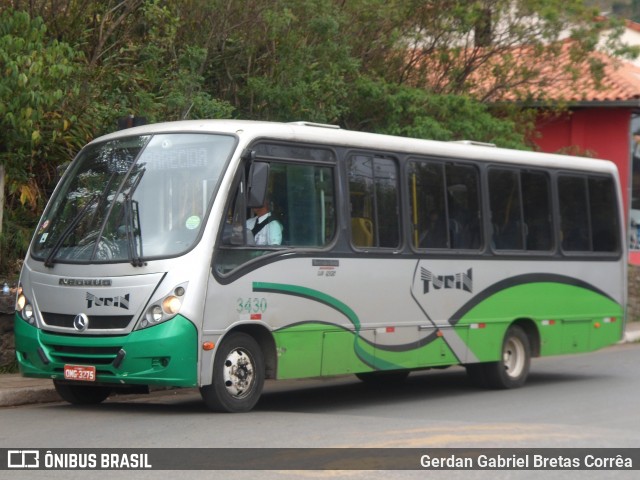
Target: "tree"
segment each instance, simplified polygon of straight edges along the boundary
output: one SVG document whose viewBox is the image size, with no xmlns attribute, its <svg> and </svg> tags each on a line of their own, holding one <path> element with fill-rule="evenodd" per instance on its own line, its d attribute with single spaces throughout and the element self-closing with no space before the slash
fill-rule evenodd
<svg viewBox="0 0 640 480">
<path fill-rule="evenodd" d="M 601 74 L 601 63 L 589 54 L 600 48 L 615 56 L 635 56 L 639 51 L 622 43 L 623 23 L 613 18 L 602 17 L 597 9 L 586 6 L 582 0 L 408 0 L 395 2 L 395 6 L 402 12 L 395 17 L 395 34 L 389 36 L 393 43 L 378 51 L 387 61 L 371 56 L 363 67 L 389 82 L 425 89 L 435 94 L 471 95 L 481 102 L 490 103 L 500 99 L 504 94 L 519 91 L 525 96 L 528 90 L 551 79 L 541 71 L 545 64 L 555 64 L 558 57 L 563 54 L 562 46 L 569 43 L 573 63 L 590 62 L 593 75 Z M 360 37 L 361 44 L 369 44 L 369 39 Z M 350 25 L 359 25 L 356 20 Z"/>
<path fill-rule="evenodd" d="M 461 140 L 472 140 L 493 143 L 506 148 L 527 149 L 525 135 L 531 125 L 532 119 L 524 112 L 512 113 L 506 105 L 500 117 L 496 110 L 487 105 L 477 102 L 468 96 L 448 94 L 435 95 L 421 89 L 362 78 L 357 83 L 357 90 L 350 105 L 349 114 L 344 117 L 345 125 L 355 129 L 369 129 L 374 126 L 376 132 L 387 134 L 446 141 Z"/>
<path fill-rule="evenodd" d="M 292 0 L 285 2 L 258 0 L 241 2 L 229 0 L 186 0 L 172 5 L 173 10 L 181 19 L 177 36 L 178 44 L 197 45 L 203 49 L 202 61 L 199 71 L 203 77 L 205 90 L 234 106 L 234 115 L 249 119 L 280 120 L 302 119 L 320 122 L 337 122 L 344 109 L 344 102 L 349 92 L 348 80 L 356 75 L 360 62 L 350 54 L 349 43 L 341 34 L 346 20 L 336 8 L 333 0 Z"/>
<path fill-rule="evenodd" d="M 113 44 L 103 41 L 103 53 L 94 52 L 95 61 L 90 61 L 87 66 L 86 97 L 91 98 L 92 108 L 98 110 L 99 125 L 104 129 L 112 129 L 117 118 L 131 114 L 142 114 L 152 122 L 197 118 L 218 118 L 231 116 L 233 109 L 229 103 L 210 94 L 204 87 L 202 64 L 207 54 L 206 49 L 198 45 L 197 41 L 190 43 L 180 42 L 177 37 L 181 18 L 163 2 L 155 1 L 137 2 L 134 12 L 124 11 L 123 15 L 128 15 L 126 20 L 113 25 L 106 23 L 103 28 L 113 30 Z M 125 2 L 121 2 L 120 8 L 125 8 Z"/>
<path fill-rule="evenodd" d="M 2 263 L 7 261 L 6 251 L 8 244 L 23 243 L 29 234 L 14 224 L 10 236 L 2 235 L 3 227 L 9 219 L 4 214 L 6 207 L 13 212 L 26 207 L 35 213 L 42 190 L 36 176 L 47 175 L 52 160 L 39 154 L 64 136 L 70 125 L 69 119 L 62 113 L 68 96 L 73 95 L 74 87 L 70 84 L 75 54 L 69 45 L 48 39 L 45 26 L 41 19 L 32 19 L 24 12 L 5 10 L 0 15 L 0 70 L 3 74 L 0 78 L 0 187 L 0 236 L 3 248 Z"/>
</svg>

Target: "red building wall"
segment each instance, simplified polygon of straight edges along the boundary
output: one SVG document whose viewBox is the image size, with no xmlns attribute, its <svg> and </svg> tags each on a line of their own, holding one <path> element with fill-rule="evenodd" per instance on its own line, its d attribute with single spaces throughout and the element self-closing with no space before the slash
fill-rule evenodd
<svg viewBox="0 0 640 480">
<path fill-rule="evenodd" d="M 538 119 L 537 126 L 538 137 L 533 140 L 543 152 L 564 153 L 592 156 L 613 161 L 617 165 L 622 187 L 625 216 L 628 216 L 630 193 L 629 189 L 631 135 L 631 110 L 627 108 L 600 108 L 594 107 L 574 110 L 567 114 L 550 119 L 542 116 Z"/>
</svg>

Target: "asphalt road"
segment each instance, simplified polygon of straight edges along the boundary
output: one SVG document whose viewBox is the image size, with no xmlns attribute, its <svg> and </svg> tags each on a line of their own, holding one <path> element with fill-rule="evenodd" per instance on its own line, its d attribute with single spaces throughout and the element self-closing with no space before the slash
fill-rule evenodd
<svg viewBox="0 0 640 480">
<path fill-rule="evenodd" d="M 490 447 L 619 448 L 640 447 L 640 344 L 617 345 L 591 354 L 534 359 L 528 383 L 524 388 L 506 391 L 478 390 L 469 383 L 463 369 L 434 370 L 411 375 L 405 383 L 392 388 L 376 389 L 363 384 L 353 377 L 268 383 L 262 399 L 255 410 L 247 414 L 217 414 L 207 411 L 196 390 L 157 392 L 150 396 L 123 396 L 111 398 L 100 406 L 80 407 L 59 403 L 0 409 L 0 448 L 94 448 L 221 447 L 226 448 L 261 447 L 352 447 L 385 448 Z M 453 472 L 366 472 L 307 471 L 254 472 L 209 472 L 188 472 L 190 478 L 464 478 L 634 478 L 637 472 Z M 171 478 L 177 473 L 154 472 L 91 472 L 91 478 Z M 85 478 L 81 472 L 48 472 L 38 471 L 19 478 Z"/>
</svg>

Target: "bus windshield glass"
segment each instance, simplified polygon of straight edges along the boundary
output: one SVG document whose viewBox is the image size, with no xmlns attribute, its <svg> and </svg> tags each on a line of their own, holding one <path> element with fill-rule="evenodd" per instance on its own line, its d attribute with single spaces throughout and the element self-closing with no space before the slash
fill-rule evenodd
<svg viewBox="0 0 640 480">
<path fill-rule="evenodd" d="M 130 262 L 139 266 L 144 259 L 176 256 L 190 249 L 198 237 L 222 171 L 235 146 L 235 138 L 227 135 L 181 133 L 138 136 L 107 141 L 88 146 L 71 165 L 42 220 L 35 236 L 32 253 L 35 258 L 42 259 L 49 266 L 56 262 L 79 263 Z"/>
</svg>

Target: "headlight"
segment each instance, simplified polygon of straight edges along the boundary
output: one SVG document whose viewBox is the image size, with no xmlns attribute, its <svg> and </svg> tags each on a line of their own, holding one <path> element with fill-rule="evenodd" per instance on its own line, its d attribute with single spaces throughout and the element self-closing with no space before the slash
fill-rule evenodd
<svg viewBox="0 0 640 480">
<path fill-rule="evenodd" d="M 33 307 L 24 294 L 23 295 L 22 287 L 19 287 L 16 299 L 15 310 L 19 313 L 20 317 L 31 325 L 35 325 L 35 318 L 34 311 Z"/>
<path fill-rule="evenodd" d="M 27 302 L 26 298 L 23 294 L 19 294 L 17 297 L 16 301 L 16 305 L 15 307 L 16 311 L 21 312 L 24 308 Z"/>
<path fill-rule="evenodd" d="M 167 313 L 176 315 L 179 311 L 182 303 L 181 299 L 173 295 L 170 295 L 164 299 L 162 305 L 162 309 Z"/>
<path fill-rule="evenodd" d="M 186 290 L 187 282 L 174 288 L 172 292 L 169 293 L 159 300 L 153 303 L 147 310 L 137 329 L 146 328 L 168 320 L 174 317 L 180 311 Z"/>
</svg>

